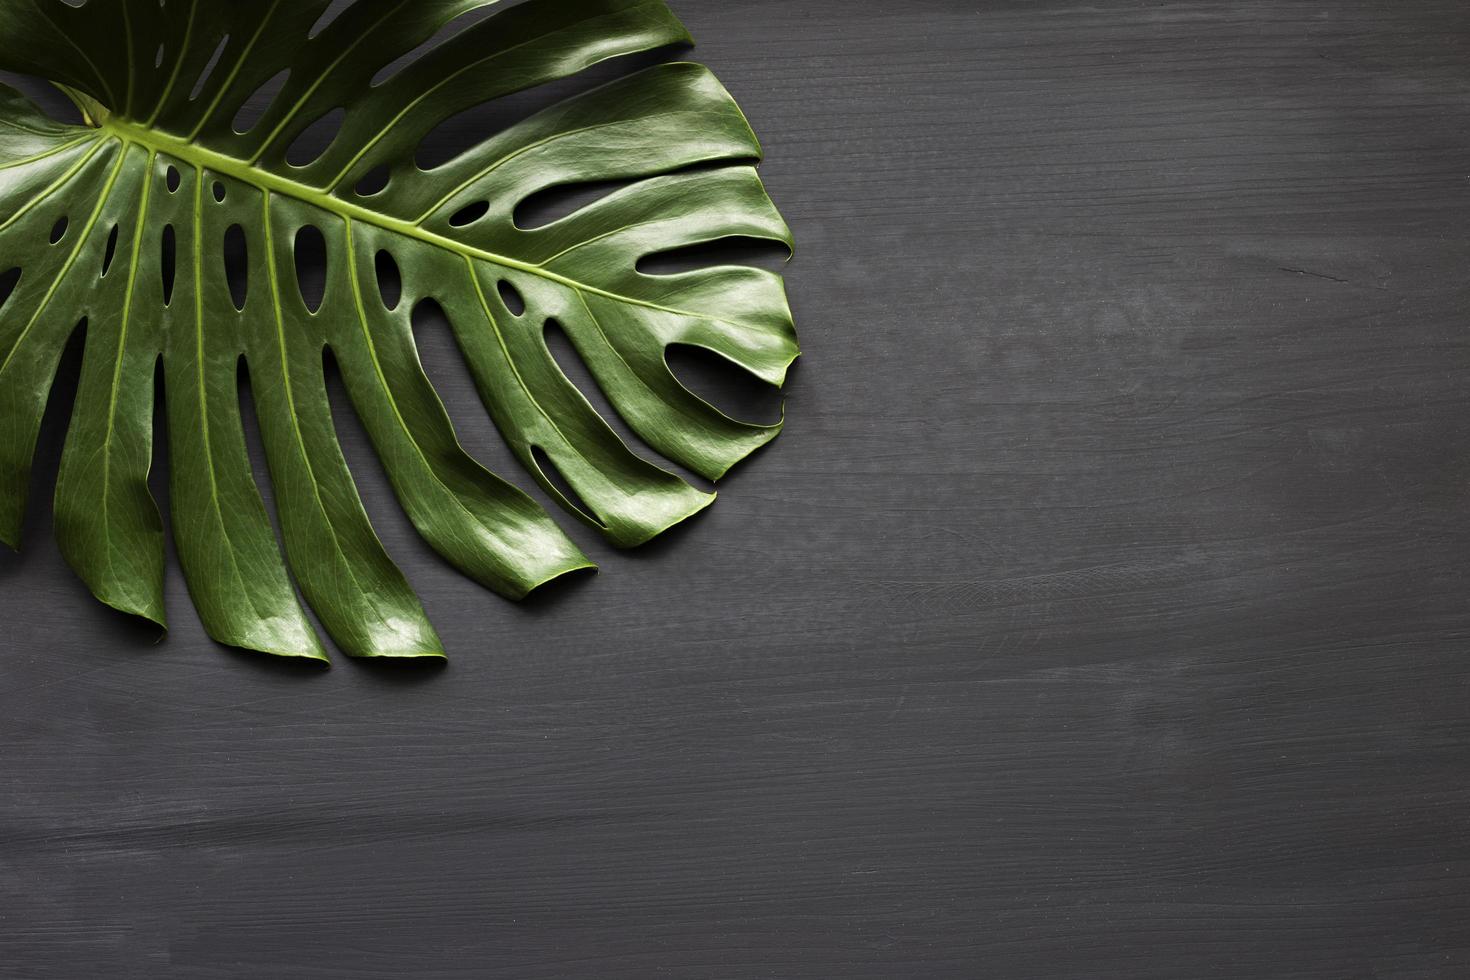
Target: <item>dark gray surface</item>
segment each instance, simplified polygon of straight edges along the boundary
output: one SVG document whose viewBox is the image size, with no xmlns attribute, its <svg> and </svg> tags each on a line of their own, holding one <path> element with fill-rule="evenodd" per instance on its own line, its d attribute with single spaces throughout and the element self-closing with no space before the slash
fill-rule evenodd
<svg viewBox="0 0 1470 980">
<path fill-rule="evenodd" d="M 371 514 L 422 595 L 455 658 L 445 671 L 387 670 L 345 661 L 325 674 L 222 651 L 204 638 L 176 573 L 169 582 L 174 631 L 164 642 L 92 604 L 59 562 L 42 506 L 22 557 L 0 557 L 0 976 L 32 978 L 549 978 L 553 977 L 1454 978 L 1470 976 L 1470 399 L 1470 178 L 1470 11 L 1461 0 L 1058 2 L 677 0 L 708 61 L 738 96 L 770 151 L 764 174 L 800 241 L 788 278 L 807 354 L 790 391 L 788 433 L 734 478 L 711 513 L 643 555 L 615 556 L 582 534 L 604 573 L 523 609 L 492 598 L 438 562 L 410 532 L 353 422 L 342 426 Z M 428 331 L 425 353 L 469 444 L 495 465 L 505 458 L 442 332 Z M 43 439 L 42 501 L 65 419 L 62 399 Z"/>
</svg>

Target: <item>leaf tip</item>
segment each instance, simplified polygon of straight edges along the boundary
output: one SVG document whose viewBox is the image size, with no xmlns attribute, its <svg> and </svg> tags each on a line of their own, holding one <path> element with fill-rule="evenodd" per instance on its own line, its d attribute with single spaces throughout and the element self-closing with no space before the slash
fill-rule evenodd
<svg viewBox="0 0 1470 980">
<path fill-rule="evenodd" d="M 775 388 L 783 391 L 790 378 L 790 371 L 803 356 L 803 351 L 798 346 L 793 348 L 788 358 L 774 371 L 770 380 Z M 784 415 L 785 409 L 783 401 L 782 412 L 782 422 L 784 423 Z"/>
<path fill-rule="evenodd" d="M 233 647 L 246 653 L 264 656 L 280 662 L 299 664 L 303 666 L 316 667 L 324 671 L 330 670 L 333 665 L 325 650 L 318 645 L 313 648 L 299 649 L 287 648 Z"/>
<path fill-rule="evenodd" d="M 563 586 L 584 577 L 596 575 L 600 572 L 599 565 L 582 555 L 580 561 L 567 564 L 552 570 L 529 582 L 521 593 L 512 597 L 517 601 L 523 600 L 546 589 Z"/>
<path fill-rule="evenodd" d="M 684 525 L 713 506 L 719 495 L 719 490 L 712 490 L 707 493 L 702 493 L 694 506 L 686 512 L 672 520 L 663 527 L 638 544 L 645 544 L 657 537 L 677 527 Z"/>
<path fill-rule="evenodd" d="M 138 603 L 123 599 L 116 599 L 97 594 L 98 600 L 108 607 L 123 614 L 151 623 L 165 634 L 169 628 L 166 614 L 160 603 L 151 602 Z"/>
<path fill-rule="evenodd" d="M 319 639 L 313 633 L 310 637 L 307 645 L 297 646 L 293 645 L 271 646 L 262 645 L 246 648 L 256 652 L 286 660 L 292 660 L 304 663 L 317 664 L 324 668 L 330 668 L 332 664 L 329 655 Z"/>
</svg>

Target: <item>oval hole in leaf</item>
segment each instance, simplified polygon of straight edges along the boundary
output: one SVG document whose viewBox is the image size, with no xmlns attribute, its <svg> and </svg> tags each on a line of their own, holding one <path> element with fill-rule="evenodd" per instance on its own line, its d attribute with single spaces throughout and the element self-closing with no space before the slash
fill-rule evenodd
<svg viewBox="0 0 1470 980">
<path fill-rule="evenodd" d="M 781 420 L 781 396 L 779 390 L 718 353 L 700 346 L 673 343 L 665 349 L 665 362 L 671 372 L 684 387 L 721 411 L 730 418 L 755 424 L 775 424 Z"/>
<path fill-rule="evenodd" d="M 520 292 L 509 282 L 502 280 L 498 282 L 497 288 L 503 302 L 512 315 L 519 317 L 525 313 L 526 305 Z"/>
<path fill-rule="evenodd" d="M 386 309 L 392 311 L 397 309 L 402 295 L 402 282 L 400 270 L 392 255 L 387 250 L 379 250 L 375 257 L 375 270 L 381 298 Z"/>
<path fill-rule="evenodd" d="M 275 100 L 291 74 L 291 69 L 285 69 L 263 83 L 251 96 L 246 99 L 237 112 L 233 121 L 233 128 L 236 133 L 242 135 L 249 133 Z"/>
<path fill-rule="evenodd" d="M 535 86 L 530 92 L 492 100 L 459 112 L 440 121 L 422 137 L 414 154 L 415 163 L 424 171 L 430 171 L 456 160 L 482 144 L 486 132 L 502 132 L 522 120 L 551 105 L 558 100 L 540 98 L 542 91 L 552 86 Z M 527 98 L 536 98 L 536 103 L 528 107 L 524 103 Z"/>
<path fill-rule="evenodd" d="M 747 266 L 772 269 L 789 258 L 790 251 L 784 244 L 764 239 L 745 237 L 730 237 L 722 239 L 654 253 L 641 257 L 636 264 L 637 271 L 649 275 L 673 275 L 720 266 Z"/>
<path fill-rule="evenodd" d="M 109 270 L 115 257 L 119 234 L 119 225 L 113 225 L 109 234 L 105 248 L 101 271 L 101 276 L 105 277 Z"/>
<path fill-rule="evenodd" d="M 5 272 L 0 274 L 0 309 L 2 309 L 13 293 L 21 277 L 22 271 L 21 267 L 14 267 Z"/>
<path fill-rule="evenodd" d="M 213 185 L 212 192 L 215 200 L 221 203 L 225 201 L 227 193 L 224 183 L 216 180 Z"/>
<path fill-rule="evenodd" d="M 428 39 L 383 67 L 373 77 L 370 84 L 375 87 L 385 83 L 447 41 L 482 20 L 499 11 L 499 4 L 486 4 L 454 17 Z"/>
<path fill-rule="evenodd" d="M 486 215 L 489 209 L 489 201 L 479 201 L 466 206 L 455 213 L 449 220 L 450 225 L 454 227 L 464 227 L 477 221 Z"/>
<path fill-rule="evenodd" d="M 191 101 L 197 100 L 203 91 L 210 77 L 213 73 L 230 41 L 230 36 L 228 33 L 222 36 L 212 55 L 205 65 L 191 90 L 190 97 Z"/>
<path fill-rule="evenodd" d="M 166 224 L 163 230 L 161 238 L 161 267 L 160 267 L 164 306 L 168 306 L 171 302 L 176 274 L 176 250 L 177 246 L 175 230 L 172 224 Z"/>
<path fill-rule="evenodd" d="M 325 293 L 328 259 L 326 241 L 320 229 L 313 225 L 306 225 L 298 229 L 294 244 L 295 267 L 298 287 L 301 297 L 309 312 L 314 314 L 320 309 Z"/>
<path fill-rule="evenodd" d="M 448 163 L 475 149 L 484 139 L 484 134 L 502 132 L 550 107 L 643 69 L 666 61 L 670 49 L 664 48 L 609 59 L 575 74 L 484 102 L 438 121 L 420 140 L 413 157 L 420 168 L 429 171 Z"/>
<path fill-rule="evenodd" d="M 388 185 L 391 175 L 391 168 L 385 164 L 380 164 L 367 172 L 358 182 L 354 190 L 360 197 L 369 197 L 382 192 Z"/>
<path fill-rule="evenodd" d="M 556 186 L 536 192 L 521 201 L 515 209 L 513 220 L 515 225 L 522 230 L 533 230 L 563 219 L 638 181 L 626 179 L 620 180 L 576 183 Z"/>
<path fill-rule="evenodd" d="M 181 175 L 178 169 L 170 164 L 166 171 L 166 186 L 169 193 L 175 193 L 179 189 L 181 182 Z"/>
<path fill-rule="evenodd" d="M 54 225 L 50 233 L 50 243 L 54 245 L 60 242 L 64 237 L 69 226 L 69 218 L 63 214 Z"/>
<path fill-rule="evenodd" d="M 563 498 L 563 505 L 568 509 L 578 513 L 598 527 L 605 527 L 602 521 L 595 517 L 592 510 L 571 485 L 546 452 L 539 446 L 532 446 L 532 455 L 537 468 L 542 476 Z"/>
<path fill-rule="evenodd" d="M 239 312 L 244 310 L 248 294 L 248 241 L 241 225 L 235 223 L 226 231 L 223 242 L 223 260 L 226 278 L 234 306 Z"/>
<path fill-rule="evenodd" d="M 338 135 L 345 120 L 346 114 L 344 108 L 338 107 L 321 116 L 300 133 L 288 149 L 286 159 L 291 166 L 305 167 L 320 158 Z"/>
<path fill-rule="evenodd" d="M 314 38 L 333 23 L 340 15 L 344 13 L 354 5 L 355 2 L 330 4 L 307 33 L 309 38 Z"/>
<path fill-rule="evenodd" d="M 414 161 L 421 170 L 431 171 L 459 157 L 480 144 L 486 132 L 499 132 L 509 127 L 499 123 L 483 124 L 481 118 L 489 111 L 482 105 L 455 114 L 439 122 L 422 138 L 414 156 Z M 493 100 L 491 105 L 500 100 Z"/>
</svg>

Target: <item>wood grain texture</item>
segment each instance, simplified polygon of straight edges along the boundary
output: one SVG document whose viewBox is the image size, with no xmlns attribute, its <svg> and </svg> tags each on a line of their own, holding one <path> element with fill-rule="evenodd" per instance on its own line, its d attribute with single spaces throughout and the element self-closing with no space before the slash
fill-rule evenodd
<svg viewBox="0 0 1470 980">
<path fill-rule="evenodd" d="M 324 674 L 230 653 L 206 641 L 173 570 L 167 641 L 92 604 L 63 566 L 39 513 L 22 556 L 0 557 L 0 976 L 23 978 L 876 978 L 1457 978 L 1470 976 L 1470 94 L 1470 11 L 1461 0 L 908 0 L 675 0 L 709 62 L 740 100 L 770 152 L 763 174 L 798 235 L 799 255 L 787 270 L 807 358 L 794 374 L 786 435 L 727 484 L 717 506 L 666 543 L 623 557 L 579 534 L 604 573 L 525 608 L 498 601 L 441 564 L 412 534 L 340 393 L 347 454 L 385 543 L 423 596 L 454 660 L 440 672 L 345 663 Z M 472 451 L 528 488 L 487 424 L 445 331 L 429 331 L 424 355 Z M 44 434 L 37 500 L 47 497 L 68 407 L 65 383 Z"/>
</svg>

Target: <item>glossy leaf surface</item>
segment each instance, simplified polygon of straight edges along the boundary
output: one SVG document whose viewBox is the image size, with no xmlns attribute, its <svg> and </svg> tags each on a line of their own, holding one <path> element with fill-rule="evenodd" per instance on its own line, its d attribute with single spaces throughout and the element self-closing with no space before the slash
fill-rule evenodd
<svg viewBox="0 0 1470 980">
<path fill-rule="evenodd" d="M 619 546 L 638 546 L 708 505 L 714 498 L 630 449 L 561 371 L 545 343 L 548 322 L 562 328 L 625 423 L 660 454 L 714 480 L 780 431 L 730 419 L 683 387 L 665 361 L 670 344 L 703 346 L 776 386 L 798 352 L 781 278 L 753 267 L 725 266 L 657 276 L 638 271 L 641 257 L 732 237 L 791 242 L 753 167 L 760 148 L 734 101 L 703 66 L 663 63 L 582 93 L 510 125 L 445 163 L 421 170 L 414 156 L 434 128 L 471 107 L 577 73 L 605 60 L 689 41 L 663 0 L 358 0 L 324 24 L 329 0 L 0 0 L 0 67 L 52 80 L 84 110 L 87 126 L 57 124 L 12 89 L 0 88 L 0 540 L 18 543 L 41 418 L 64 346 L 77 328 L 86 331 L 82 373 L 55 493 L 56 535 L 66 558 L 102 602 L 163 624 L 163 521 L 146 485 L 153 453 L 155 377 L 161 377 L 168 424 L 172 533 L 192 598 L 209 633 L 221 643 L 282 655 L 326 659 L 295 587 L 342 649 L 353 656 L 440 657 L 444 651 L 417 598 L 374 534 L 339 447 L 324 379 L 329 351 L 404 509 L 425 540 L 465 574 L 512 599 L 591 563 L 537 502 L 466 455 L 420 363 L 412 329 L 413 310 L 431 300 L 443 308 L 491 418 L 527 471 L 574 514 Z M 516 224 L 521 202 L 549 188 L 612 180 L 624 185 L 568 215 L 535 228 Z M 279 543 L 249 464 L 237 387 L 247 370 L 279 517 Z M 339 127 L 316 159 L 299 160 L 298 139 L 311 128 Z M 298 269 L 313 240 L 325 259 L 319 297 Z M 242 121 L 241 107 L 273 79 L 280 87 L 258 119 Z M 384 69 L 433 38 L 437 42 L 395 72 Z"/>
</svg>

